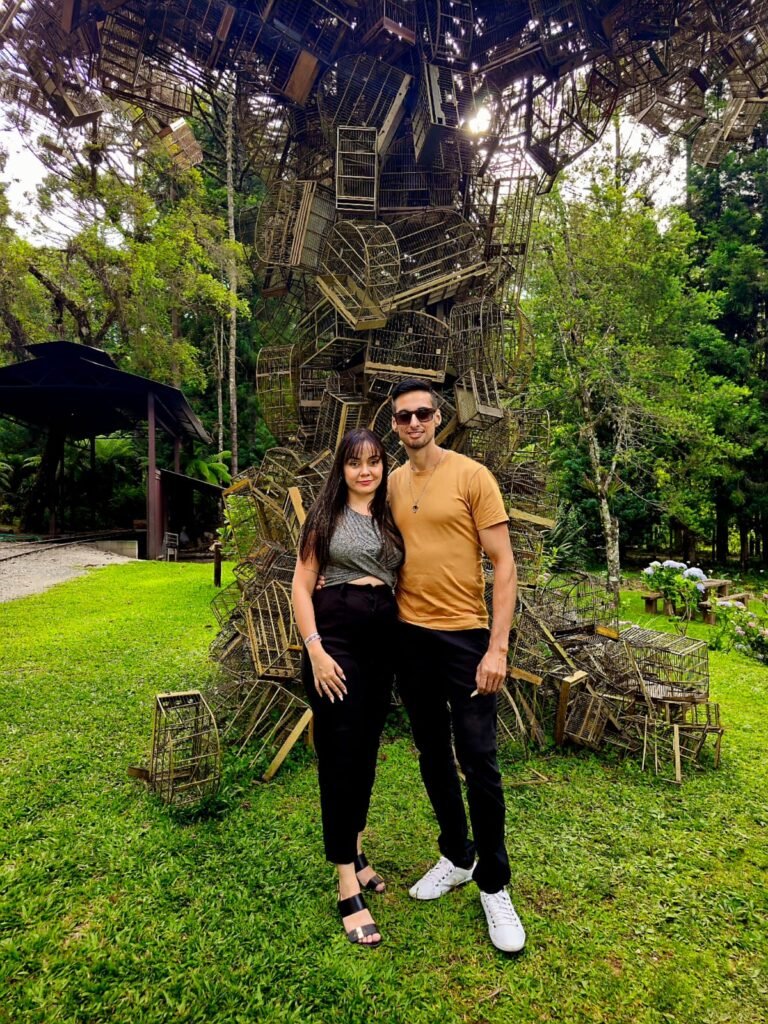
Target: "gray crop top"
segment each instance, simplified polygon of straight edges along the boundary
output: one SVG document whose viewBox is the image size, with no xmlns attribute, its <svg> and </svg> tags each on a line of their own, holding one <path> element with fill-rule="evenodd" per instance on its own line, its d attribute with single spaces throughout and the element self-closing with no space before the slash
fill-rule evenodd
<svg viewBox="0 0 768 1024">
<path fill-rule="evenodd" d="M 373 576 L 393 588 L 396 583 L 396 575 L 403 558 L 402 553 L 395 551 L 387 557 L 382 551 L 382 540 L 381 535 L 372 517 L 356 512 L 347 506 L 337 522 L 330 541 L 328 562 L 323 570 L 326 586 L 338 585 L 366 576 Z"/>
</svg>

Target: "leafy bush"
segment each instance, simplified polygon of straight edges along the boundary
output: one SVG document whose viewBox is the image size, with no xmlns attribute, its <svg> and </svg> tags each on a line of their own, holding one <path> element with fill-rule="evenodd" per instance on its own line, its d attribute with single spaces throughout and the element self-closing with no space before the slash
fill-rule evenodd
<svg viewBox="0 0 768 1024">
<path fill-rule="evenodd" d="M 716 608 L 716 628 L 709 643 L 712 649 L 729 651 L 736 650 L 761 662 L 768 663 L 768 595 L 764 594 L 757 611 L 745 607 L 743 603 L 736 601 L 721 601 Z"/>
<path fill-rule="evenodd" d="M 702 583 L 708 577 L 699 567 L 690 567 L 684 562 L 667 560 L 662 563 L 655 561 L 643 570 L 649 586 L 661 593 L 665 600 L 672 603 L 676 612 L 686 618 L 692 617 L 704 591 Z"/>
</svg>

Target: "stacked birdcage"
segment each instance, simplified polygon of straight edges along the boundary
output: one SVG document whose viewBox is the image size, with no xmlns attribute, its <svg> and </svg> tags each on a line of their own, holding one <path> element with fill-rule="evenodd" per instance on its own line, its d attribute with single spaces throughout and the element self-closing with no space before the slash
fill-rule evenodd
<svg viewBox="0 0 768 1024">
<path fill-rule="evenodd" d="M 400 252 L 392 230 L 384 223 L 344 220 L 336 224 L 328 237 L 317 281 L 322 292 L 355 330 L 366 330 L 384 326 L 398 288 L 400 277 Z"/>
</svg>

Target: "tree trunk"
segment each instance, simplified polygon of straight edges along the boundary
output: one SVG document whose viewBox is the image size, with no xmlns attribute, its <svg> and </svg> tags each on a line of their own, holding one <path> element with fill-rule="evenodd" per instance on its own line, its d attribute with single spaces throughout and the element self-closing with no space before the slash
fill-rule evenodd
<svg viewBox="0 0 768 1024">
<path fill-rule="evenodd" d="M 58 484 L 57 476 L 59 467 L 63 460 L 65 436 L 57 427 L 51 427 L 48 434 L 35 481 L 22 517 L 22 524 L 25 532 L 56 533 L 56 516 Z"/>
<path fill-rule="evenodd" d="M 619 593 L 619 584 L 621 571 L 619 539 L 620 533 L 618 519 L 611 515 L 609 504 L 605 494 L 601 492 L 598 496 L 601 525 L 605 543 L 606 559 L 608 574 L 608 587 L 618 605 Z"/>
<path fill-rule="evenodd" d="M 747 570 L 749 559 L 749 538 L 750 524 L 747 520 L 743 519 L 739 521 L 740 550 L 739 555 L 740 567 L 742 572 Z"/>
<path fill-rule="evenodd" d="M 218 321 L 215 328 L 214 345 L 214 353 L 216 384 L 217 414 L 217 451 L 220 453 L 224 451 L 224 417 L 223 394 L 224 360 L 224 319 Z"/>
<path fill-rule="evenodd" d="M 730 511 L 725 498 L 718 493 L 715 498 L 715 507 L 716 519 L 715 538 L 716 542 L 715 553 L 715 559 L 718 564 L 725 565 L 728 559 L 729 534 L 730 518 Z"/>
<path fill-rule="evenodd" d="M 237 266 L 234 254 L 229 261 L 227 270 L 229 281 L 230 296 L 228 370 L 230 421 L 231 472 L 233 477 L 238 473 L 238 420 L 237 397 L 236 357 L 237 339 L 237 305 L 238 289 Z M 233 153 L 235 87 L 235 82 L 230 82 L 231 91 L 228 99 L 226 127 L 227 203 L 228 231 L 230 244 L 235 245 L 234 209 L 234 184 Z"/>
</svg>

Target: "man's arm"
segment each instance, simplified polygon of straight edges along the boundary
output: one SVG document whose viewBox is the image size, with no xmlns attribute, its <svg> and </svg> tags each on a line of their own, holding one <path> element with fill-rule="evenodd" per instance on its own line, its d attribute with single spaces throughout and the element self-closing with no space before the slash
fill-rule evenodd
<svg viewBox="0 0 768 1024">
<path fill-rule="evenodd" d="M 495 525 L 478 531 L 481 545 L 494 567 L 494 580 L 492 596 L 493 621 L 488 650 L 478 667 L 476 675 L 477 688 L 480 694 L 498 692 L 506 677 L 509 636 L 517 598 L 517 572 L 506 522 Z"/>
</svg>

